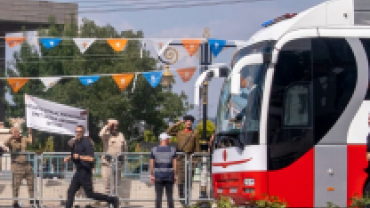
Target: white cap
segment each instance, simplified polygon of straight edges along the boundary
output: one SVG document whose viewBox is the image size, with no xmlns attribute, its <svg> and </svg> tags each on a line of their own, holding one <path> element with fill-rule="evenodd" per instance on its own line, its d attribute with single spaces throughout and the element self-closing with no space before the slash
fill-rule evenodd
<svg viewBox="0 0 370 208">
<path fill-rule="evenodd" d="M 159 137 L 161 141 L 162 141 L 172 138 L 166 133 L 161 133 Z"/>
</svg>

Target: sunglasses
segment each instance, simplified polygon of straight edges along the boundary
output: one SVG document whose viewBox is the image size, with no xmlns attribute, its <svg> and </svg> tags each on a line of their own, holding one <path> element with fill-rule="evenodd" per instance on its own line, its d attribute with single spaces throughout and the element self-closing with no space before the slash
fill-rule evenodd
<svg viewBox="0 0 370 208">
<path fill-rule="evenodd" d="M 83 131 L 75 131 L 75 133 L 83 133 Z"/>
</svg>

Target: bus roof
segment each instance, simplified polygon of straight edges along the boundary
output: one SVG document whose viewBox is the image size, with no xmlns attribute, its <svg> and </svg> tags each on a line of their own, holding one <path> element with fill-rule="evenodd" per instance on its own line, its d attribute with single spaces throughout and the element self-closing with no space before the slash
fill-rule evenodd
<svg viewBox="0 0 370 208">
<path fill-rule="evenodd" d="M 370 1 L 358 0 L 330 0 L 302 12 L 288 19 L 283 20 L 272 25 L 262 29 L 253 35 L 247 42 L 246 46 L 248 46 L 260 42 L 268 40 L 278 40 L 285 34 L 295 30 L 307 28 L 344 27 L 370 26 Z M 274 20 L 269 21 L 273 22 Z"/>
</svg>

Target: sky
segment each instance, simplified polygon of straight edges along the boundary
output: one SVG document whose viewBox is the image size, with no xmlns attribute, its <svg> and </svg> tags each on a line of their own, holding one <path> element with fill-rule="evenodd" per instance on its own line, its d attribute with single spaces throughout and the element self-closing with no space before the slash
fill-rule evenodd
<svg viewBox="0 0 370 208">
<path fill-rule="evenodd" d="M 122 31 L 131 29 L 135 31 L 139 30 L 143 31 L 146 38 L 203 38 L 204 28 L 209 28 L 210 32 L 211 38 L 230 40 L 246 40 L 261 28 L 262 23 L 287 13 L 298 13 L 325 1 L 321 0 L 268 0 L 260 1 L 256 0 L 249 2 L 235 4 L 185 8 L 179 8 L 160 10 L 124 11 L 105 13 L 83 13 L 79 14 L 79 21 L 84 17 L 95 21 L 99 25 L 104 25 L 109 24 L 115 27 L 117 31 Z M 208 115 L 212 118 L 216 116 L 218 100 L 223 81 L 223 79 L 219 78 L 211 81 L 209 88 L 209 100 Z M 199 73 L 197 72 L 189 82 L 183 83 L 177 75 L 176 82 L 172 90 L 177 93 L 183 91 L 187 94 L 190 103 L 194 103 L 194 84 Z M 177 63 L 170 68 L 173 69 L 197 66 L 199 61 L 194 57 L 189 57 L 183 47 L 178 48 L 180 57 Z M 218 57 L 213 60 L 213 63 L 230 63 L 235 49 L 230 48 L 220 53 Z M 79 3 L 80 11 L 86 10 L 86 6 L 97 6 L 99 3 Z M 10 49 L 8 47 L 6 55 L 7 60 L 12 60 L 12 53 L 19 48 Z M 189 111 L 198 119 L 198 105 L 194 110 Z M 119 0 L 110 0 L 103 5 L 114 4 L 119 4 Z M 34 41 L 36 40 L 31 32 L 30 39 Z M 66 2 L 72 0 L 59 0 L 59 2 Z M 83 0 L 79 0 L 75 2 L 83 2 Z M 103 8 L 115 8 L 106 6 Z M 172 73 L 176 76 L 176 71 Z M 57 2 L 57 0 L 50 0 Z"/>
</svg>

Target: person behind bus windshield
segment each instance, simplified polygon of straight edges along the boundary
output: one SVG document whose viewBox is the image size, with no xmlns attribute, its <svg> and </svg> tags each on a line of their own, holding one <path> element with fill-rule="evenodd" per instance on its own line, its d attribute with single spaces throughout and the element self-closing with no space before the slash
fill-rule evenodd
<svg viewBox="0 0 370 208">
<path fill-rule="evenodd" d="M 252 76 L 249 76 L 245 78 L 243 77 L 241 77 L 241 87 L 240 85 L 241 90 L 240 90 L 241 92 L 239 96 L 236 96 L 232 99 L 236 102 L 242 103 L 243 105 L 243 109 L 237 114 L 235 118 L 234 118 L 231 120 L 238 121 L 242 120 L 243 114 L 245 112 L 248 102 L 248 98 L 251 94 L 251 92 L 255 89 L 256 85 L 255 86 L 254 80 Z M 251 97 L 253 97 L 252 95 Z"/>
</svg>

